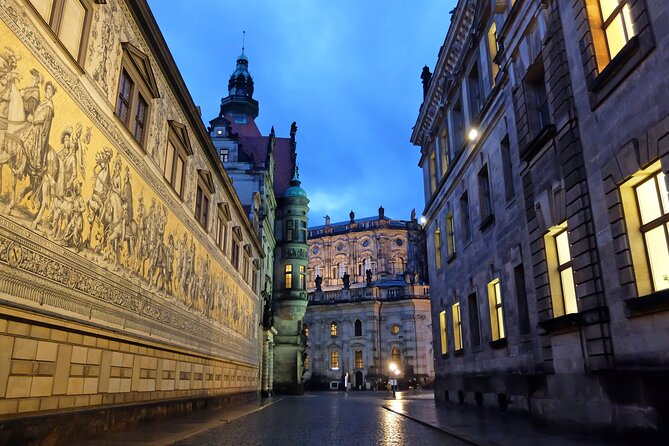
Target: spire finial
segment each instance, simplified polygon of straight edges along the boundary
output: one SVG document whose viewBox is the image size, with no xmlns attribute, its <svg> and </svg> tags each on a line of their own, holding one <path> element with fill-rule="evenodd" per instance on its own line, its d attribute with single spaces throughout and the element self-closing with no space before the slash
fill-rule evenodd
<svg viewBox="0 0 669 446">
<path fill-rule="evenodd" d="M 244 54 L 245 48 L 245 30 L 243 30 L 243 41 L 242 50 L 242 54 Z"/>
</svg>

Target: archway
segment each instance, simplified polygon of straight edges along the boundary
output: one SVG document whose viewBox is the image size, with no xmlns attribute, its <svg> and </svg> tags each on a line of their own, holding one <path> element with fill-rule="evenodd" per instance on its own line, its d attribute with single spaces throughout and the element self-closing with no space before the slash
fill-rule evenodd
<svg viewBox="0 0 669 446">
<path fill-rule="evenodd" d="M 358 389 L 363 389 L 364 387 L 363 377 L 363 373 L 360 371 L 356 371 L 355 374 L 355 387 Z"/>
</svg>

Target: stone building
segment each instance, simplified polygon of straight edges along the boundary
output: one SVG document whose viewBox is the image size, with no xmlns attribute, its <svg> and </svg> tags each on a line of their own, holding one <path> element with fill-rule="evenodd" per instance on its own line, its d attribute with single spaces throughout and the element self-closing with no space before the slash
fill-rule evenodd
<svg viewBox="0 0 669 446">
<path fill-rule="evenodd" d="M 249 61 L 243 49 L 228 83 L 228 95 L 221 100 L 220 115 L 210 122 L 210 137 L 252 223 L 262 244 L 265 257 L 260 267 L 261 289 L 263 300 L 263 325 L 261 387 L 263 395 L 269 395 L 275 390 L 286 393 L 301 393 L 301 363 L 304 346 L 299 335 L 301 320 L 306 304 L 305 282 L 300 277 L 307 265 L 306 235 L 308 204 L 306 194 L 300 186 L 296 163 L 296 123 L 292 124 L 289 138 L 276 137 L 273 127 L 267 137 L 262 135 L 255 121 L 259 114 L 259 103 L 254 97 L 254 81 L 248 69 Z M 286 285 L 287 273 L 291 276 L 290 286 Z M 275 282 L 275 269 L 281 280 Z"/>
<path fill-rule="evenodd" d="M 116 428 L 154 414 L 176 413 L 257 395 L 259 388 L 259 327 L 261 316 L 259 268 L 264 256 L 261 243 L 223 167 L 146 2 L 118 0 L 97 1 L 79 0 L 31 1 L 0 0 L 0 189 L 0 444 L 27 444 L 36 438 L 48 437 L 51 444 L 91 434 L 97 429 Z"/>
<path fill-rule="evenodd" d="M 669 79 L 663 74 L 669 55 L 662 43 L 667 42 L 669 3 L 637 0 L 509 1 L 460 0 L 432 75 L 427 67 L 423 69 L 424 99 L 411 141 L 422 148 L 420 166 L 424 170 L 430 283 L 432 288 L 433 336 L 441 341 L 435 350 L 436 398 L 497 406 L 530 413 L 536 418 L 594 429 L 666 429 L 669 367 L 667 330 L 669 275 L 669 203 L 666 175 L 669 170 Z"/>
<path fill-rule="evenodd" d="M 346 379 L 356 389 L 380 387 L 390 374 L 389 365 L 393 362 L 400 370 L 399 379 L 404 383 L 428 384 L 433 380 L 432 339 L 430 324 L 430 296 L 425 273 L 425 252 L 423 232 L 414 215 L 410 221 L 394 220 L 385 216 L 381 206 L 378 216 L 357 220 L 351 210 L 350 221 L 331 224 L 327 216 L 325 226 L 309 228 L 309 302 L 304 320 L 304 333 L 307 339 L 307 355 L 305 379 L 313 387 L 325 387 L 335 380 L 343 385 Z"/>
</svg>

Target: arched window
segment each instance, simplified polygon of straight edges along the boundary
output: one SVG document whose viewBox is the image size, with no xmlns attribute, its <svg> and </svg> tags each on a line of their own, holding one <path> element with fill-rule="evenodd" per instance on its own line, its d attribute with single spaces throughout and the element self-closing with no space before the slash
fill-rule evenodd
<svg viewBox="0 0 669 446">
<path fill-rule="evenodd" d="M 362 336 L 362 324 L 360 320 L 358 318 L 355 322 L 355 336 Z"/>
<path fill-rule="evenodd" d="M 391 361 L 396 364 L 399 365 L 401 361 L 401 353 L 399 348 L 396 347 L 392 349 L 391 354 Z"/>
<path fill-rule="evenodd" d="M 336 337 L 337 335 L 337 323 L 334 321 L 332 321 L 330 327 L 330 331 L 331 337 Z"/>
<path fill-rule="evenodd" d="M 335 370 L 339 369 L 339 352 L 337 351 L 332 351 L 331 354 L 331 369 Z"/>
</svg>

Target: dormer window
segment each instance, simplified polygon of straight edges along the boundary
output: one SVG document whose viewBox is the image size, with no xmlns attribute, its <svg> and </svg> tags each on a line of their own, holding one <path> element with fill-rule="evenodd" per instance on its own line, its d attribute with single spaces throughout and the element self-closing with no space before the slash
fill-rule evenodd
<svg viewBox="0 0 669 446">
<path fill-rule="evenodd" d="M 169 130 L 165 160 L 163 167 L 163 173 L 166 180 L 172 187 L 179 197 L 183 197 L 183 191 L 187 162 L 188 157 L 193 154 L 189 141 L 186 129 L 184 125 L 174 121 L 169 121 Z"/>
</svg>

